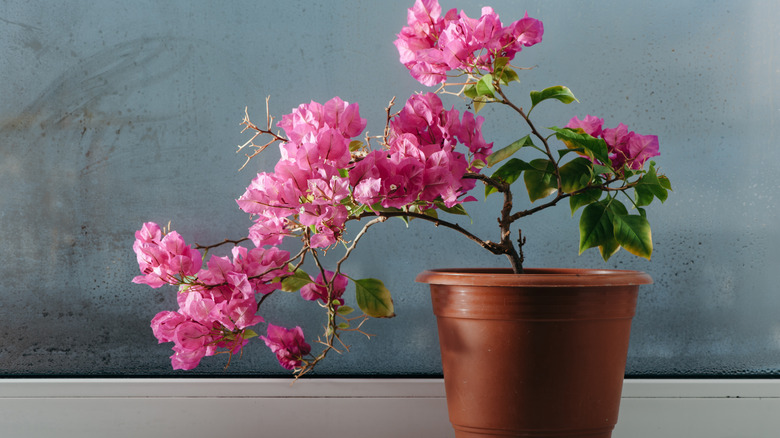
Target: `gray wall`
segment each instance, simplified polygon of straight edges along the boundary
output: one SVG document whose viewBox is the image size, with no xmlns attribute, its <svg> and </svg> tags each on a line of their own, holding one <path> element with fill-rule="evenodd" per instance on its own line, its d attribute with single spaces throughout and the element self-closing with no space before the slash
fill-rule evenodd
<svg viewBox="0 0 780 438">
<path fill-rule="evenodd" d="M 245 108 L 262 121 L 265 97 L 271 95 L 271 110 L 279 117 L 300 103 L 336 96 L 359 103 L 373 133 L 380 133 L 386 102 L 394 95 L 401 102 L 420 87 L 399 63 L 392 43 L 413 1 L 145 1 L 113 2 L 0 0 L 0 349 L 0 374 L 8 376 L 61 375 L 191 375 L 195 374 L 272 375 L 284 372 L 262 344 L 253 345 L 225 371 L 225 357 L 207 358 L 195 373 L 171 372 L 169 345 L 157 345 L 147 324 L 158 311 L 174 307 L 174 292 L 129 283 L 138 270 L 132 250 L 133 233 L 143 221 L 169 222 L 191 242 L 207 243 L 242 236 L 250 222 L 234 203 L 257 170 L 270 170 L 277 155 L 271 150 L 239 174 L 242 157 L 233 152 L 246 139 L 239 126 Z M 656 247 L 651 263 L 621 253 L 606 266 L 647 270 L 657 282 L 642 291 L 631 344 L 629 376 L 770 375 L 780 370 L 780 299 L 774 278 L 778 274 L 777 183 L 780 112 L 780 4 L 772 1 L 657 1 L 653 2 L 496 0 L 491 3 L 507 23 L 527 11 L 545 23 L 544 42 L 519 54 L 517 64 L 539 67 L 521 74 L 523 84 L 513 94 L 522 103 L 531 89 L 567 84 L 582 102 L 568 106 L 550 104 L 537 112 L 539 126 L 561 125 L 573 115 L 594 114 L 661 138 L 661 170 L 671 177 L 675 190 L 667 203 L 649 209 Z M 353 353 L 332 359 L 319 373 L 331 375 L 434 375 L 440 372 L 435 326 L 425 286 L 412 282 L 417 272 L 432 267 L 505 265 L 469 242 L 423 223 L 406 227 L 399 220 L 371 232 L 348 267 L 357 276 L 383 278 L 395 295 L 397 319 L 371 322 L 372 341 L 352 337 Z M 577 256 L 577 226 L 565 207 L 530 219 L 526 224 L 528 266 L 604 267 L 596 251 Z M 321 325 L 312 307 L 297 300 L 274 296 L 265 315 L 278 324 L 301 324 L 311 335 Z M 488 109 L 487 138 L 500 147 L 525 134 L 507 112 Z M 476 231 L 492 233 L 497 197 L 470 205 Z M 477 16 L 481 7 L 466 1 L 444 2 Z"/>
</svg>

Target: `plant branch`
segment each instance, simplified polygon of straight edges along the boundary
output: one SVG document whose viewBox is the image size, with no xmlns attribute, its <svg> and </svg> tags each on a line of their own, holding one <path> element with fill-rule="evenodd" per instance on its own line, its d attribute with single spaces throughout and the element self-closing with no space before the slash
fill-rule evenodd
<svg viewBox="0 0 780 438">
<path fill-rule="evenodd" d="M 499 83 L 496 81 L 494 85 L 496 90 L 502 98 L 500 102 L 510 107 L 520 115 L 529 127 L 533 135 L 541 141 L 544 146 L 545 153 L 554 167 L 554 172 L 557 182 L 558 192 L 559 194 L 563 193 L 562 188 L 562 183 L 558 164 L 553 155 L 546 137 L 541 134 L 527 115 L 523 109 L 511 102 L 501 88 Z"/>
<path fill-rule="evenodd" d="M 475 179 L 479 180 L 491 186 L 504 195 L 504 202 L 498 220 L 500 232 L 500 243 L 497 245 L 502 248 L 501 254 L 506 255 L 509 260 L 514 273 L 523 273 L 522 261 L 523 263 L 522 248 L 518 252 L 511 240 L 511 227 L 512 223 L 511 214 L 513 207 L 513 196 L 510 185 L 506 183 L 484 175 L 476 173 L 467 173 L 463 178 Z"/>
<path fill-rule="evenodd" d="M 343 263 L 350 255 L 355 248 L 358 242 L 366 233 L 369 227 L 378 223 L 387 221 L 387 217 L 380 216 L 366 223 L 360 231 L 355 237 L 350 245 L 345 252 L 344 256 L 337 262 L 335 272 L 337 276 L 341 271 L 341 266 Z"/>
<path fill-rule="evenodd" d="M 201 245 L 195 242 L 195 249 L 204 250 L 208 251 L 209 250 L 220 246 L 229 243 L 235 246 L 245 241 L 249 240 L 247 236 L 243 238 L 237 240 L 225 239 L 221 242 L 211 245 Z"/>
<path fill-rule="evenodd" d="M 246 160 L 239 170 L 240 171 L 248 164 L 250 160 L 256 156 L 272 144 L 278 141 L 283 142 L 287 142 L 288 140 L 280 135 L 272 131 L 273 118 L 270 114 L 269 105 L 270 95 L 266 99 L 266 114 L 267 112 L 266 123 L 267 127 L 263 129 L 251 122 L 248 113 L 248 108 L 245 107 L 245 115 L 241 125 L 245 126 L 241 133 L 245 132 L 247 130 L 251 130 L 255 131 L 254 135 L 246 142 L 242 145 L 238 145 L 237 153 L 247 147 L 255 148 L 255 151 L 251 154 L 246 154 L 247 159 Z M 265 134 L 271 136 L 271 140 L 262 145 L 258 145 L 253 142 L 258 137 Z"/>
<path fill-rule="evenodd" d="M 383 143 L 386 147 L 388 144 L 388 137 L 390 133 L 390 123 L 392 119 L 397 114 L 391 114 L 391 110 L 395 103 L 395 95 L 389 102 L 386 108 L 386 121 L 384 130 L 383 135 Z"/>
<path fill-rule="evenodd" d="M 424 220 L 432 223 L 436 226 L 442 226 L 451 229 L 460 233 L 466 237 L 496 255 L 505 254 L 504 248 L 494 242 L 488 241 L 484 241 L 459 225 L 437 218 L 420 213 L 400 211 L 396 212 L 381 211 L 377 212 L 364 213 L 356 217 L 357 220 L 367 217 L 379 216 L 388 218 L 393 217 L 411 217 Z"/>
<path fill-rule="evenodd" d="M 503 193 L 510 190 L 510 185 L 502 181 L 495 179 L 483 174 L 475 173 L 467 173 L 462 177 L 465 179 L 474 179 L 479 180 L 493 187 L 498 191 Z"/>
</svg>

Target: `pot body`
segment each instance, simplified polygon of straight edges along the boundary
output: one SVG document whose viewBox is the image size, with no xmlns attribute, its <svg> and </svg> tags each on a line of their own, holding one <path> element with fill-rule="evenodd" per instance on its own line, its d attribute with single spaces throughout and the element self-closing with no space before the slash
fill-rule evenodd
<svg viewBox="0 0 780 438">
<path fill-rule="evenodd" d="M 433 307 L 437 320 L 449 415 L 457 437 L 578 437 L 609 438 L 617 421 L 632 318 L 634 314 L 639 285 L 653 282 L 648 275 L 635 271 L 529 269 L 518 275 L 501 269 L 472 269 L 468 270 L 435 270 L 421 273 L 416 280 L 430 285 Z"/>
</svg>

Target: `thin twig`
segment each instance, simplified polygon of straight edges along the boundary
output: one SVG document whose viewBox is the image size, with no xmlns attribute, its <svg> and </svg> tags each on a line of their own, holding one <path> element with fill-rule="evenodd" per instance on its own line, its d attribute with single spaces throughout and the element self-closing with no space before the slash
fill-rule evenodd
<svg viewBox="0 0 780 438">
<path fill-rule="evenodd" d="M 350 245 L 345 252 L 344 256 L 337 262 L 334 276 L 340 273 L 342 264 L 350 255 L 363 235 L 365 235 L 369 227 L 378 223 L 386 221 L 387 217 L 378 217 L 366 223 L 366 224 L 355 237 Z"/>
</svg>

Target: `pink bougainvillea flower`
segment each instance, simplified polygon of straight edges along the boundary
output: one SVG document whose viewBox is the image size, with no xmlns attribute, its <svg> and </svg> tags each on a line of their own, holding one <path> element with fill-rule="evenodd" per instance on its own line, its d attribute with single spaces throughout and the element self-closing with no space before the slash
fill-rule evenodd
<svg viewBox="0 0 780 438">
<path fill-rule="evenodd" d="M 324 120 L 327 125 L 334 129 L 338 130 L 344 138 L 351 138 L 356 137 L 362 133 L 366 126 L 367 121 L 359 116 L 359 104 L 356 103 L 350 104 L 337 97 L 335 97 L 324 104 Z"/>
<path fill-rule="evenodd" d="M 259 214 L 283 218 L 293 214 L 300 204 L 299 199 L 303 190 L 295 185 L 296 179 L 282 178 L 275 174 L 265 173 L 259 173 L 252 181 L 244 193 L 237 201 L 240 208 L 244 211 L 251 214 Z M 303 184 L 305 184 L 306 178 L 302 176 Z M 295 170 L 300 173 L 305 173 L 299 169 Z"/>
<path fill-rule="evenodd" d="M 151 324 L 154 336 L 158 339 L 159 343 L 173 342 L 176 328 L 180 324 L 186 320 L 186 317 L 177 312 L 169 311 L 161 311 L 152 319 Z"/>
<path fill-rule="evenodd" d="M 646 161 L 650 158 L 660 155 L 659 150 L 659 144 L 658 137 L 654 135 L 642 135 L 632 132 L 626 145 L 625 149 L 617 152 L 626 156 L 628 165 L 632 169 L 637 170 L 643 168 Z"/>
<path fill-rule="evenodd" d="M 146 223 L 136 234 L 136 239 L 133 246 L 142 275 L 135 277 L 132 282 L 142 284 L 146 284 L 154 288 L 158 288 L 165 284 L 177 284 L 183 281 L 187 277 L 195 275 L 202 265 L 202 257 L 200 252 L 187 245 L 182 237 L 175 230 L 160 238 L 161 232 L 158 225 L 151 223 Z"/>
<path fill-rule="evenodd" d="M 198 366 L 202 358 L 210 354 L 208 345 L 212 340 L 209 329 L 201 324 L 193 321 L 185 320 L 176 327 L 173 340 L 174 344 L 173 350 L 174 354 L 171 359 L 173 369 L 191 370 Z"/>
<path fill-rule="evenodd" d="M 518 52 L 541 41 L 543 33 L 543 24 L 525 14 L 524 18 L 504 27 L 496 13 L 489 7 L 483 7 L 481 18 L 471 19 L 462 11 L 459 15 L 454 8 L 441 17 L 441 8 L 437 1 L 425 1 L 419 0 L 407 12 L 407 26 L 403 27 L 394 43 L 399 53 L 399 60 L 409 69 L 412 76 L 424 85 L 431 86 L 445 82 L 449 71 L 458 70 L 474 73 L 477 69 L 492 72 L 493 63 L 498 56 L 513 59 Z"/>
<path fill-rule="evenodd" d="M 327 304 L 329 300 L 338 299 L 342 296 L 348 284 L 348 278 L 338 273 L 334 280 L 334 272 L 326 270 L 325 273 L 328 282 L 332 282 L 332 292 L 329 299 L 327 285 L 323 279 L 322 274 L 319 274 L 316 279 L 312 279 L 313 282 L 305 285 L 300 289 L 300 293 L 303 298 L 309 301 L 321 300 L 322 302 Z"/>
<path fill-rule="evenodd" d="M 520 52 L 523 47 L 529 47 L 541 42 L 544 33 L 543 22 L 529 17 L 526 11 L 524 18 L 509 25 L 505 30 L 505 38 L 510 42 L 504 45 L 504 49 L 503 56 L 513 59 L 516 53 Z"/>
<path fill-rule="evenodd" d="M 319 102 L 312 101 L 308 104 L 301 104 L 289 114 L 283 116 L 280 122 L 276 123 L 278 127 L 284 130 L 288 140 L 294 144 L 298 144 L 305 135 L 319 130 L 324 123 L 323 118 L 323 107 Z"/>
<path fill-rule="evenodd" d="M 208 261 L 205 269 L 202 269 L 198 274 L 199 283 L 200 282 L 206 285 L 216 285 L 227 282 L 227 275 L 233 271 L 233 264 L 228 257 L 224 257 L 212 256 Z"/>
<path fill-rule="evenodd" d="M 601 137 L 604 120 L 590 115 L 587 115 L 582 121 L 577 117 L 573 117 L 564 127 L 582 131 L 594 137 Z"/>
<path fill-rule="evenodd" d="M 255 293 L 266 294 L 279 287 L 279 283 L 273 280 L 290 275 L 288 264 L 290 257 L 289 252 L 280 249 L 276 247 L 260 248 L 260 247 L 248 249 L 238 246 L 232 249 L 233 263 L 236 271 L 246 275 Z"/>
<path fill-rule="evenodd" d="M 629 130 L 627 126 L 620 122 L 616 128 L 603 128 L 604 119 L 588 115 L 584 119 L 572 118 L 566 126 L 597 138 L 602 138 L 606 143 L 612 167 L 618 171 L 625 166 L 634 170 L 642 169 L 648 159 L 659 155 L 659 145 L 657 136 L 651 135 L 641 135 Z"/>
<path fill-rule="evenodd" d="M 651 135 L 641 135 L 629 130 L 624 124 L 620 123 L 615 129 L 604 129 L 602 135 L 608 147 L 612 164 L 615 169 L 619 169 L 626 166 L 634 170 L 642 169 L 646 161 L 650 158 L 659 155 L 659 145 L 657 136 Z"/>
<path fill-rule="evenodd" d="M 349 196 L 349 181 L 345 178 L 333 177 L 329 181 L 322 179 L 309 179 L 309 188 L 307 191 L 310 203 L 318 205 L 336 205 L 342 200 Z"/>
<path fill-rule="evenodd" d="M 482 136 L 482 125 L 484 121 L 483 116 L 475 117 L 473 113 L 466 111 L 463 115 L 459 130 L 457 132 L 457 137 L 460 142 L 466 146 L 473 155 L 473 159 L 485 162 L 487 157 L 492 151 L 493 143 L 487 143 Z"/>
<path fill-rule="evenodd" d="M 287 227 L 288 220 L 284 218 L 262 216 L 258 218 L 249 229 L 248 237 L 256 246 L 260 247 L 268 245 L 271 246 L 280 245 L 285 237 L 292 235 L 292 233 Z"/>
<path fill-rule="evenodd" d="M 143 275 L 140 275 L 133 278 L 132 283 L 145 284 L 153 288 L 158 288 L 166 284 L 174 283 L 175 279 L 170 276 L 167 265 L 169 256 L 167 252 L 159 246 L 159 243 L 150 243 L 146 244 L 136 241 L 133 247 L 136 253 L 139 268 Z"/>
<path fill-rule="evenodd" d="M 156 243 L 160 241 L 162 237 L 162 233 L 159 225 L 153 222 L 145 222 L 140 230 L 136 231 L 135 235 L 136 239 L 142 243 Z"/>
<path fill-rule="evenodd" d="M 204 348 L 199 350 L 189 350 L 177 351 L 170 357 L 171 361 L 172 369 L 177 370 L 191 370 L 197 367 L 202 359 L 206 356 L 206 352 Z"/>
<path fill-rule="evenodd" d="M 313 101 L 308 104 L 301 104 L 289 114 L 282 117 L 282 120 L 276 125 L 285 130 L 288 141 L 294 144 L 300 144 L 306 136 L 312 134 L 316 137 L 319 132 L 326 129 L 335 129 L 345 138 L 355 137 L 361 133 L 366 125 L 366 120 L 359 117 L 359 104 L 350 104 L 336 97 L 323 104 Z M 282 157 L 285 159 L 290 157 Z"/>
<path fill-rule="evenodd" d="M 400 112 L 390 122 L 391 136 L 409 133 L 416 135 L 421 140 L 419 144 L 439 143 L 443 140 L 447 132 L 442 130 L 442 126 L 447 126 L 448 115 L 445 111 L 441 99 L 437 94 L 429 92 L 424 94 L 413 94 L 409 98 Z M 455 118 L 459 114 L 455 111 Z"/>
<path fill-rule="evenodd" d="M 276 356 L 281 366 L 291 371 L 302 364 L 302 358 L 310 353 L 311 349 L 310 345 L 305 341 L 302 329 L 297 326 L 293 329 L 289 329 L 269 323 L 266 336 L 259 336 Z"/>
</svg>

